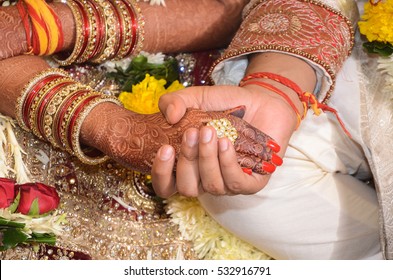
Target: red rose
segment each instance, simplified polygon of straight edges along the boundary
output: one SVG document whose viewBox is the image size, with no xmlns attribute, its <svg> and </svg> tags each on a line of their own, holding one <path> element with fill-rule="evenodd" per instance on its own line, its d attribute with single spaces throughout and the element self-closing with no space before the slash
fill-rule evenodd
<svg viewBox="0 0 393 280">
<path fill-rule="evenodd" d="M 15 181 L 5 178 L 0 178 L 0 208 L 7 208 L 14 200 L 16 196 L 15 185 Z"/>
<path fill-rule="evenodd" d="M 57 192 L 55 188 L 39 183 L 25 183 L 27 184 L 18 185 L 20 193 L 20 198 L 19 205 L 17 211 L 23 214 L 29 214 L 32 204 L 36 198 L 38 200 L 38 212 L 32 214 L 43 214 L 53 210 L 57 208 L 59 204 L 60 200 Z"/>
</svg>

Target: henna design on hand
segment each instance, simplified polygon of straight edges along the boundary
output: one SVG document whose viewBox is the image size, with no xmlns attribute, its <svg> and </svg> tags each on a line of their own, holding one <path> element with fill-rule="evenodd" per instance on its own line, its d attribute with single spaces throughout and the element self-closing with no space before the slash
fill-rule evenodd
<svg viewBox="0 0 393 280">
<path fill-rule="evenodd" d="M 279 147 L 272 138 L 257 129 L 238 117 L 232 114 L 233 110 L 222 112 L 207 112 L 195 109 L 188 109 L 184 117 L 177 123 L 173 125 L 168 123 L 163 115 L 160 113 L 149 115 L 142 115 L 131 112 L 119 107 L 105 112 L 105 114 L 100 116 L 101 125 L 101 129 L 95 129 L 95 132 L 84 136 L 85 139 L 90 137 L 94 146 L 120 163 L 135 170 L 145 173 L 149 173 L 151 169 L 153 160 L 158 149 L 165 144 L 173 145 L 177 155 L 179 154 L 183 134 L 187 129 L 192 127 L 199 128 L 214 119 L 227 118 L 237 130 L 238 134 L 238 138 L 235 142 L 235 147 L 238 157 L 238 161 L 241 166 L 260 174 L 269 174 L 274 172 L 276 166 L 281 165 L 282 161 L 280 157 L 276 154 L 279 150 Z"/>
<path fill-rule="evenodd" d="M 20 17 L 16 8 L 14 7 L 2 7 L 0 10 L 0 60 L 15 56 L 21 54 L 27 50 L 26 37 L 24 28 Z"/>
</svg>

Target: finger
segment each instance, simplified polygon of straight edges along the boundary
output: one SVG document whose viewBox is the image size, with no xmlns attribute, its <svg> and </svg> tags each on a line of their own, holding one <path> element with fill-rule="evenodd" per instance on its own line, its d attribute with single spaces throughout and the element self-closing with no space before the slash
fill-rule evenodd
<svg viewBox="0 0 393 280">
<path fill-rule="evenodd" d="M 278 144 L 274 143 L 276 142 L 269 137 L 268 137 L 258 142 L 249 139 L 242 134 L 240 134 L 236 140 L 235 145 L 235 150 L 243 155 L 252 156 L 261 161 L 270 162 L 276 166 L 281 166 L 283 162 L 282 158 L 274 151 L 279 150 L 276 148 Z"/>
<path fill-rule="evenodd" d="M 219 141 L 219 155 L 220 167 L 222 175 L 226 187 L 229 194 L 252 194 L 257 192 L 263 188 L 266 184 L 267 180 L 267 176 L 261 176 L 254 174 L 250 175 L 244 172 L 242 168 L 239 166 L 237 156 L 234 148 L 231 142 L 226 138 L 220 138 Z"/>
<path fill-rule="evenodd" d="M 153 188 L 155 192 L 158 196 L 163 198 L 167 198 L 176 193 L 175 179 L 173 174 L 173 170 L 175 161 L 175 153 L 174 148 L 168 145 L 163 145 L 158 151 L 156 156 L 153 161 L 152 172 L 151 170 Z"/>
<path fill-rule="evenodd" d="M 189 104 L 185 103 L 183 99 L 176 93 L 170 93 L 163 95 L 159 100 L 159 101 L 158 105 L 160 110 L 164 115 L 169 124 L 173 124 L 177 123 L 184 115 L 186 111 L 187 108 L 190 107 Z"/>
<path fill-rule="evenodd" d="M 223 179 L 221 174 L 220 165 L 218 159 L 217 137 L 214 128 L 205 126 L 201 128 L 200 134 L 199 153 L 199 171 L 202 183 L 202 187 L 204 191 L 215 195 L 223 195 L 227 193 L 225 187 Z"/>
<path fill-rule="evenodd" d="M 233 126 L 234 126 L 239 133 L 240 135 L 238 136 L 242 136 L 247 137 L 242 140 L 246 141 L 249 140 L 247 138 L 251 139 L 252 140 L 256 143 L 260 143 L 266 146 L 273 152 L 277 153 L 279 152 L 281 148 L 277 142 L 265 133 L 261 131 L 257 128 L 239 118 L 232 116 L 228 116 L 228 118 Z"/>
<path fill-rule="evenodd" d="M 166 94 L 161 97 L 159 101 L 159 106 L 160 110 L 165 116 L 168 122 L 173 124 L 178 122 L 184 114 L 187 108 L 195 108 L 207 111 L 221 111 L 240 106 L 239 105 L 239 100 L 243 100 L 245 96 L 244 93 L 244 89 L 236 86 L 199 86 L 195 87 L 190 87 L 171 93 Z M 252 104 L 247 100 L 246 104 L 241 104 L 248 108 Z"/>
<path fill-rule="evenodd" d="M 176 169 L 176 184 L 178 192 L 183 195 L 189 197 L 196 197 L 203 192 L 200 186 L 200 182 L 198 162 L 198 143 L 199 133 L 198 129 L 194 128 L 190 128 L 184 133 L 181 146 L 177 164 Z"/>
</svg>

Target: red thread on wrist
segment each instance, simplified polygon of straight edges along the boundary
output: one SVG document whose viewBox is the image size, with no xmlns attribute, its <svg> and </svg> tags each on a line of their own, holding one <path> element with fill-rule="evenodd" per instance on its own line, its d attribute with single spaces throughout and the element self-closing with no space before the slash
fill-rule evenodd
<svg viewBox="0 0 393 280">
<path fill-rule="evenodd" d="M 297 94 L 305 109 L 305 115 L 308 108 L 312 109 L 316 115 L 320 115 L 321 111 L 329 111 L 335 115 L 342 128 L 346 134 L 350 137 L 351 136 L 338 114 L 338 112 L 334 109 L 325 104 L 320 103 L 312 93 L 308 92 L 303 92 L 297 84 L 291 80 L 287 78 L 277 74 L 266 72 L 256 72 L 258 73 L 253 73 L 246 76 L 242 80 L 243 83 L 250 80 L 258 78 L 269 79 L 278 82 L 291 89 Z"/>
<path fill-rule="evenodd" d="M 301 116 L 298 110 L 293 102 L 288 95 L 279 89 L 272 85 L 261 81 L 249 80 L 245 82 L 242 81 L 240 84 L 241 87 L 251 84 L 257 85 L 267 89 L 279 95 L 284 98 L 284 99 L 290 106 L 294 111 L 297 117 L 297 124 L 296 129 L 298 128 L 301 122 L 305 115 Z"/>
</svg>

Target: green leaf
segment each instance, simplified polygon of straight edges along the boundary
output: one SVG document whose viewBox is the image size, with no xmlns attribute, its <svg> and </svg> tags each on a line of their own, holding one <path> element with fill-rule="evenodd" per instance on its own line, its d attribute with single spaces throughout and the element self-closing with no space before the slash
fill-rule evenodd
<svg viewBox="0 0 393 280">
<path fill-rule="evenodd" d="M 29 235 L 23 232 L 21 229 L 17 228 L 9 228 L 4 231 L 2 231 L 2 238 L 1 243 L 0 250 L 6 250 L 12 248 L 21 243 L 25 242 L 29 237 Z"/>
<path fill-rule="evenodd" d="M 8 208 L 11 213 L 15 213 L 15 212 L 17 209 L 19 204 L 20 198 L 20 192 L 18 192 L 18 193 L 14 200 L 10 206 Z"/>
<path fill-rule="evenodd" d="M 8 220 L 5 219 L 0 217 L 0 229 L 3 228 L 13 227 L 14 228 L 24 228 L 25 226 L 25 224 L 24 223 L 16 222 Z"/>
<path fill-rule="evenodd" d="M 42 234 L 36 233 L 32 233 L 32 236 L 26 240 L 26 242 L 33 243 L 46 243 L 51 245 L 55 245 L 56 240 L 56 236 L 53 234 L 46 234 L 48 233 Z"/>
<path fill-rule="evenodd" d="M 165 86 L 168 87 L 173 81 L 178 80 L 179 76 L 178 71 L 178 64 L 176 59 L 172 57 L 167 58 L 162 64 L 158 64 L 148 63 L 147 57 L 140 55 L 132 60 L 126 70 L 119 67 L 115 68 L 116 72 L 112 72 L 107 74 L 108 77 L 113 79 L 121 85 L 121 90 L 123 91 L 132 92 L 132 85 L 135 85 L 139 83 L 145 78 L 146 74 L 148 74 L 158 79 L 165 79 L 167 82 Z"/>
<path fill-rule="evenodd" d="M 28 215 L 31 216 L 39 216 L 39 207 L 38 198 L 35 198 L 32 203 L 29 210 Z"/>
<path fill-rule="evenodd" d="M 370 42 L 365 42 L 363 45 L 367 52 L 372 54 L 376 54 L 380 55 L 384 57 L 387 57 L 393 54 L 393 45 L 389 43 L 386 43 L 377 41 L 374 41 Z"/>
</svg>

